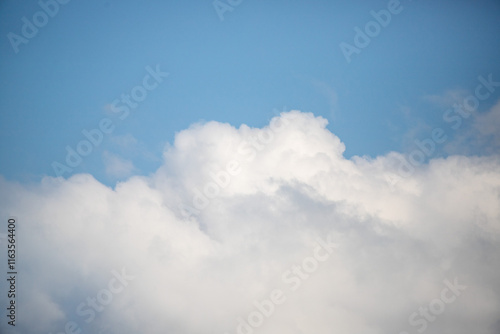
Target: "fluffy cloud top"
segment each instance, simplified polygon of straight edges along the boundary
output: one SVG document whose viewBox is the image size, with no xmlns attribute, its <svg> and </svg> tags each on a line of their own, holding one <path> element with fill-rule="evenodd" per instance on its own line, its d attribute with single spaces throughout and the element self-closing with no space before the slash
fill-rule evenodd
<svg viewBox="0 0 500 334">
<path fill-rule="evenodd" d="M 80 174 L 63 181 L 48 177 L 39 184 L 23 185 L 0 179 L 0 214 L 18 217 L 19 319 L 15 329 L 2 327 L 16 333 L 78 332 L 87 333 L 246 333 L 430 333 L 498 333 L 500 329 L 500 157 L 479 157 L 452 156 L 445 159 L 434 159 L 390 185 L 386 176 L 397 173 L 402 155 L 394 152 L 371 160 L 365 157 L 344 158 L 345 145 L 326 128 L 327 120 L 293 110 L 273 119 L 268 126 L 261 129 L 210 122 L 193 126 L 177 134 L 174 144 L 165 149 L 163 166 L 153 175 L 132 177 L 110 189 L 88 175 Z M 5 279 L 0 286 L 5 291 Z"/>
</svg>

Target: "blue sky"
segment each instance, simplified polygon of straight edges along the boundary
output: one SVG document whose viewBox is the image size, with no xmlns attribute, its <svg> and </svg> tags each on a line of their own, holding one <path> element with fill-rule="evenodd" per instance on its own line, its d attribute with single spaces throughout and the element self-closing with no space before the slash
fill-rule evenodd
<svg viewBox="0 0 500 334">
<path fill-rule="evenodd" d="M 123 152 L 107 137 L 72 173 L 91 173 L 106 183 L 114 181 L 105 177 L 102 153 L 107 151 L 133 161 L 139 173 L 148 174 L 159 166 L 164 143 L 173 141 L 175 133 L 200 120 L 215 120 L 235 125 L 263 126 L 279 111 L 297 109 L 325 117 L 330 123 L 328 127 L 347 145 L 346 156 L 359 155 L 374 156 L 392 151 L 404 151 L 403 139 L 417 119 L 432 124 L 439 122 L 442 112 L 425 102 L 423 96 L 443 93 L 450 89 L 474 89 L 478 76 L 493 73 L 493 77 L 500 77 L 500 49 L 498 40 L 500 5 L 495 1 L 401 1 L 401 10 L 378 35 L 348 63 L 339 48 L 341 42 L 353 44 L 355 26 L 362 27 L 372 19 L 369 11 L 387 9 L 388 1 L 353 2 L 343 1 L 244 1 L 219 17 L 212 3 L 208 1 L 177 2 L 171 1 L 72 1 L 61 5 L 55 16 L 26 44 L 20 44 L 17 55 L 7 36 L 9 32 L 20 35 L 24 16 L 31 19 L 41 9 L 37 2 L 3 1 L 0 5 L 1 36 L 0 99 L 1 116 L 0 173 L 9 179 L 22 181 L 37 180 L 44 175 L 54 175 L 51 162 L 64 160 L 66 144 L 74 147 L 83 138 L 81 131 L 95 126 L 106 114 L 105 106 L 140 83 L 146 72 L 144 67 L 157 65 L 170 75 L 160 86 L 151 92 L 130 117 L 117 125 L 111 136 L 131 136 L 136 139 L 142 153 Z M 486 108 L 494 104 L 495 99 L 489 99 L 481 107 Z M 412 111 L 406 117 L 401 108 Z"/>
</svg>

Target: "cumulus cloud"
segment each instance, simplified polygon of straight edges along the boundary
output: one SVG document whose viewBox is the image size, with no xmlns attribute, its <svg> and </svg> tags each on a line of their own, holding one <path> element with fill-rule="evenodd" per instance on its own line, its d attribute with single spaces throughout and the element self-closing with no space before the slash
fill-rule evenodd
<svg viewBox="0 0 500 334">
<path fill-rule="evenodd" d="M 500 298 L 500 161 L 498 156 L 480 157 L 453 156 L 434 159 L 390 187 L 385 176 L 396 171 L 397 152 L 371 159 L 364 157 L 345 158 L 343 142 L 326 128 L 327 120 L 294 110 L 275 117 L 266 128 L 238 127 L 216 122 L 196 124 L 177 134 L 175 142 L 165 148 L 163 165 L 151 176 L 134 176 L 110 189 L 87 174 L 78 174 L 62 182 L 47 176 L 40 184 L 23 185 L 0 178 L 0 210 L 2 217 L 17 216 L 19 245 L 19 323 L 12 333 L 60 333 L 69 322 L 87 333 L 239 333 L 401 333 L 497 333 L 499 328 Z M 0 288 L 5 291 L 7 282 L 1 281 Z M 98 303 L 93 309 L 88 300 Z"/>
</svg>

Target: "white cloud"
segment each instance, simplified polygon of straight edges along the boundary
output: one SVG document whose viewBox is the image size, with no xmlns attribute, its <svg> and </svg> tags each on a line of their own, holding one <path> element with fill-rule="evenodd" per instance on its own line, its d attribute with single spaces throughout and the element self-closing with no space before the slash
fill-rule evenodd
<svg viewBox="0 0 500 334">
<path fill-rule="evenodd" d="M 456 104 L 462 104 L 465 98 L 471 94 L 467 90 L 463 89 L 451 89 L 446 91 L 442 94 L 434 94 L 424 95 L 423 99 L 437 106 L 444 108 L 448 108 Z"/>
<path fill-rule="evenodd" d="M 135 147 L 138 143 L 137 139 L 133 136 L 131 134 L 128 134 L 124 135 L 116 135 L 111 137 L 111 141 L 115 144 L 124 149 L 128 149 L 129 150 L 135 148 Z"/>
<path fill-rule="evenodd" d="M 86 174 L 76 175 L 61 183 L 47 176 L 39 185 L 26 186 L 0 179 L 0 211 L 3 216 L 18 216 L 19 268 L 23 280 L 19 282 L 19 325 L 14 333 L 61 332 L 68 321 L 73 320 L 87 332 L 98 332 L 108 325 L 111 333 L 235 333 L 239 317 L 246 318 L 256 310 L 254 302 L 269 298 L 272 289 L 281 289 L 287 298 L 254 333 L 381 333 L 418 332 L 408 321 L 409 315 L 439 298 L 446 279 L 453 281 L 456 277 L 467 289 L 427 326 L 426 333 L 497 333 L 500 310 L 499 264 L 500 256 L 500 161 L 498 157 L 472 158 L 461 156 L 433 160 L 390 188 L 384 175 L 395 170 L 393 153 L 371 160 L 361 157 L 343 158 L 344 144 L 326 128 L 327 120 L 295 111 L 281 114 L 281 131 L 273 131 L 273 139 L 238 151 L 242 144 L 269 135 L 271 127 L 256 129 L 243 125 L 238 128 L 215 122 L 194 125 L 177 134 L 175 143 L 166 148 L 164 165 L 152 177 L 134 176 L 110 189 Z M 240 161 L 241 169 L 199 215 L 186 219 L 178 208 L 179 203 L 191 203 L 195 189 L 213 181 L 209 173 L 219 171 L 231 160 Z M 75 311 L 78 305 L 108 286 L 113 271 L 124 268 L 136 278 L 89 323 Z M 329 236 L 338 247 L 294 292 L 281 276 L 313 254 L 318 239 Z M 45 325 L 40 329 L 37 319 L 44 319 Z M 26 308 L 34 300 L 38 307 Z M 0 287 L 4 292 L 7 284 L 2 281 Z"/>
<path fill-rule="evenodd" d="M 476 114 L 474 119 L 473 128 L 486 140 L 491 140 L 491 143 L 494 147 L 496 149 L 500 148 L 500 132 L 499 134 L 500 126 L 500 101 L 498 101 L 488 112 L 484 113 Z"/>
<path fill-rule="evenodd" d="M 466 124 L 465 129 L 457 134 L 453 140 L 448 143 L 445 147 L 446 152 L 452 154 L 463 154 L 472 155 L 479 154 L 483 155 L 500 154 L 500 101 L 499 101 L 489 109 L 483 112 L 473 112 Z"/>
<path fill-rule="evenodd" d="M 104 151 L 102 157 L 103 155 L 103 160 L 105 167 L 106 174 L 112 177 L 117 178 L 121 178 L 129 176 L 133 173 L 136 169 L 132 161 L 124 159 L 117 155 L 107 151 Z"/>
</svg>

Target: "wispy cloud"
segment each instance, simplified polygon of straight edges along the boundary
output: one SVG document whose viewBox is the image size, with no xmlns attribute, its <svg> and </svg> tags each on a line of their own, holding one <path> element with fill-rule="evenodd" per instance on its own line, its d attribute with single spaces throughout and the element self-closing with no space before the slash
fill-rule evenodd
<svg viewBox="0 0 500 334">
<path fill-rule="evenodd" d="M 124 159 L 119 156 L 108 151 L 104 151 L 102 155 L 105 168 L 106 174 L 114 178 L 120 178 L 127 177 L 137 170 L 134 165 L 132 161 Z"/>
<path fill-rule="evenodd" d="M 424 100 L 433 104 L 436 106 L 444 108 L 448 108 L 452 106 L 456 103 L 461 104 L 466 97 L 471 93 L 464 89 L 456 89 L 451 89 L 446 91 L 442 94 L 430 94 L 423 97 Z"/>
<path fill-rule="evenodd" d="M 481 112 L 472 112 L 470 118 L 470 123 L 451 141 L 445 146 L 445 151 L 449 154 L 487 155 L 494 154 L 500 154 L 500 101 L 488 110 Z"/>
</svg>

